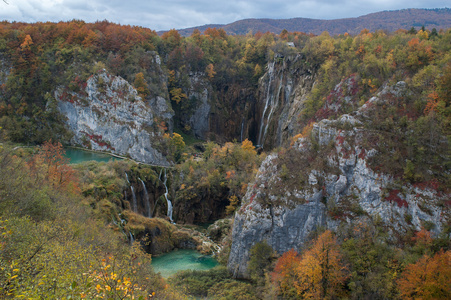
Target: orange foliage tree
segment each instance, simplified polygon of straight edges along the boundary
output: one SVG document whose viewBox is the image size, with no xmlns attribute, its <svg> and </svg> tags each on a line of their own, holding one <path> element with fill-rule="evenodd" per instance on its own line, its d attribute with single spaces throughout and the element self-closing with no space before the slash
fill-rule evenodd
<svg viewBox="0 0 451 300">
<path fill-rule="evenodd" d="M 55 187 L 73 191 L 78 190 L 78 180 L 74 169 L 69 164 L 69 159 L 64 156 L 65 152 L 61 143 L 52 143 L 52 141 L 46 141 L 42 146 L 38 154 L 34 156 L 33 160 L 29 164 L 30 170 L 37 177 L 43 176 L 43 179 Z"/>
<path fill-rule="evenodd" d="M 342 262 L 342 256 L 339 250 L 339 246 L 336 239 L 331 231 L 327 230 L 314 241 L 313 246 L 303 254 L 297 269 L 299 279 L 295 283 L 298 295 L 303 298 L 310 299 L 327 299 L 336 297 L 343 293 L 344 283 L 347 277 L 346 269 Z"/>
<path fill-rule="evenodd" d="M 297 297 L 297 291 L 295 286 L 298 276 L 298 268 L 300 264 L 301 260 L 301 256 L 293 249 L 283 254 L 277 261 L 274 270 L 272 274 L 272 280 L 277 286 L 280 293 L 285 297 L 289 298 L 289 299 Z"/>
<path fill-rule="evenodd" d="M 450 282 L 451 274 L 451 251 L 444 252 L 443 249 L 432 257 L 425 255 L 415 263 L 407 266 L 400 279 L 398 282 L 400 292 L 402 299 L 451 299 L 451 286 Z"/>
</svg>

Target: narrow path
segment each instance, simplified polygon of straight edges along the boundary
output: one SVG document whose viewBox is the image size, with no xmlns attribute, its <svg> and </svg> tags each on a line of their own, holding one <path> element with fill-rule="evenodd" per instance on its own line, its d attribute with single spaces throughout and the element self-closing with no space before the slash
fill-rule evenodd
<svg viewBox="0 0 451 300">
<path fill-rule="evenodd" d="M 109 155 L 113 157 L 129 160 L 138 164 L 141 164 L 149 166 L 167 168 L 172 169 L 176 168 L 174 166 L 170 166 L 153 164 L 137 161 L 132 159 L 128 157 L 123 156 L 116 154 L 108 152 L 99 151 L 80 147 L 72 146 L 67 147 L 80 150 L 85 151 L 102 154 Z"/>
</svg>

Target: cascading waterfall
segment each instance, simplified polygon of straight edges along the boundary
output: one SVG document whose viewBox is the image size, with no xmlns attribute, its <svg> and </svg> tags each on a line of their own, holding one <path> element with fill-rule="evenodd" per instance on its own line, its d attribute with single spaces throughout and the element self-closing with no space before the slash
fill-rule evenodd
<svg viewBox="0 0 451 300">
<path fill-rule="evenodd" d="M 137 201 L 135 193 L 133 186 L 130 186 L 132 194 L 132 208 L 135 213 L 137 213 Z"/>
<path fill-rule="evenodd" d="M 263 139 L 262 135 L 265 121 L 265 115 L 269 105 L 270 105 L 271 95 L 270 91 L 271 89 L 271 84 L 273 80 L 274 75 L 274 71 L 275 61 L 273 61 L 269 66 L 268 71 L 269 77 L 267 90 L 266 95 L 266 100 L 265 105 L 261 119 L 260 126 L 259 134 L 257 144 L 263 147 L 262 143 L 262 139 Z M 269 118 L 268 121 L 269 123 Z"/>
<path fill-rule="evenodd" d="M 133 186 L 130 183 L 128 176 L 129 175 L 125 172 L 126 179 L 128 183 L 130 186 L 132 194 L 132 209 L 136 214 L 137 212 L 137 201 Z"/>
<path fill-rule="evenodd" d="M 150 202 L 148 192 L 145 185 L 144 181 L 140 178 L 138 178 L 141 182 L 143 187 L 144 195 L 144 201 L 147 213 L 147 217 L 150 218 L 152 217 Z"/>
<path fill-rule="evenodd" d="M 244 118 L 241 124 L 241 129 L 240 142 L 242 143 L 243 142 L 243 138 L 244 124 Z"/>
<path fill-rule="evenodd" d="M 167 215 L 172 223 L 174 223 L 173 219 L 172 218 L 173 208 L 172 203 L 168 198 L 168 193 L 167 180 L 167 176 L 166 169 L 164 169 L 164 178 L 163 182 L 161 179 L 162 171 L 163 169 L 161 169 L 159 177 L 159 180 L 162 181 L 165 187 L 166 192 L 165 192 L 164 196 L 167 202 Z"/>
<path fill-rule="evenodd" d="M 129 230 L 130 244 L 131 245 L 133 245 L 134 239 L 133 235 Z"/>
</svg>

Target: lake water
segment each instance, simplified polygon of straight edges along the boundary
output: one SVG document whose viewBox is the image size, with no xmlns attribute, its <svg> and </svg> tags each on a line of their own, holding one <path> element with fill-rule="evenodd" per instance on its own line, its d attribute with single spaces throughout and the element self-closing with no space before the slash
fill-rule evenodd
<svg viewBox="0 0 451 300">
<path fill-rule="evenodd" d="M 65 156 L 65 157 L 69 158 L 71 164 L 76 164 L 81 163 L 87 161 L 91 161 L 93 160 L 99 162 L 107 162 L 111 160 L 117 160 L 122 159 L 105 154 L 94 152 L 81 150 L 81 149 L 68 148 L 64 150 L 66 151 Z"/>
<path fill-rule="evenodd" d="M 215 259 L 210 256 L 205 256 L 194 250 L 186 249 L 179 250 L 173 251 L 169 253 L 161 255 L 157 257 L 152 257 L 152 262 L 151 264 L 156 272 L 159 272 L 165 279 L 175 274 L 176 272 L 184 270 L 208 270 L 219 264 Z"/>
</svg>

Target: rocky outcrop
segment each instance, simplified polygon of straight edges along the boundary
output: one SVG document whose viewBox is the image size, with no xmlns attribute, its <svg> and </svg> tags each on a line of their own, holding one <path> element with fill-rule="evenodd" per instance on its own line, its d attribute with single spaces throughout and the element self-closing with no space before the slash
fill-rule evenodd
<svg viewBox="0 0 451 300">
<path fill-rule="evenodd" d="M 411 231 L 417 231 L 424 227 L 436 234 L 440 233 L 451 220 L 450 209 L 450 201 L 451 195 L 439 190 L 431 184 L 411 184 L 397 180 L 394 176 L 376 171 L 369 167 L 368 159 L 378 154 L 375 149 L 364 148 L 362 142 L 368 134 L 362 122 L 372 113 L 367 109 L 372 103 L 368 103 L 353 115 L 343 115 L 335 120 L 322 120 L 313 126 L 311 138 L 299 138 L 290 152 L 269 155 L 260 168 L 254 184 L 249 186 L 241 208 L 235 216 L 228 267 L 235 277 L 243 278 L 248 277 L 247 268 L 250 248 L 259 241 L 266 241 L 279 255 L 293 248 L 299 252 L 310 238 L 310 234 L 320 227 L 339 232 L 348 226 L 360 222 L 384 227 L 394 241 Z M 402 92 L 403 83 L 401 82 L 392 87 L 387 87 L 370 101 L 374 103 L 383 100 L 383 95 L 389 93 L 393 96 Z"/>
<path fill-rule="evenodd" d="M 171 123 L 173 114 L 165 99 L 158 96 L 149 100 L 145 100 L 138 96 L 137 91 L 126 81 L 120 77 L 110 75 L 105 70 L 90 77 L 86 83 L 82 83 L 78 91 L 69 91 L 66 87 L 55 90 L 55 97 L 58 101 L 58 107 L 60 111 L 66 118 L 67 125 L 74 134 L 72 143 L 82 145 L 96 150 L 109 151 L 117 154 L 130 156 L 131 158 L 141 162 L 166 166 L 171 164 L 163 155 L 159 145 L 161 140 L 158 124 L 162 122 Z"/>
</svg>

